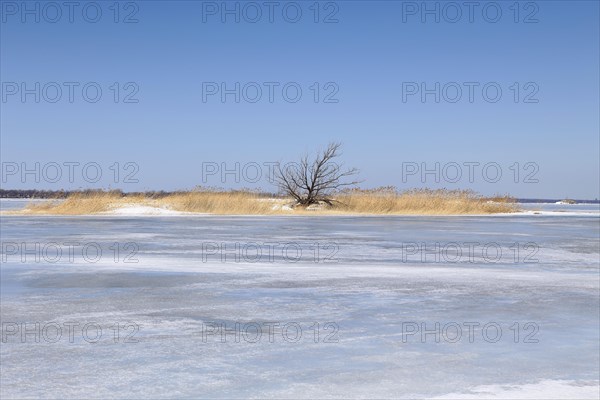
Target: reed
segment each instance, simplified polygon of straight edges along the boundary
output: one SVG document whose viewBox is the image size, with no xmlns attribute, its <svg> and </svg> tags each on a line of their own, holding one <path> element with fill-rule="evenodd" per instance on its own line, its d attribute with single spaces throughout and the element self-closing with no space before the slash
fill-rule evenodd
<svg viewBox="0 0 600 400">
<path fill-rule="evenodd" d="M 292 203 L 290 199 L 278 197 L 269 198 L 252 191 L 225 191 L 203 190 L 167 194 L 157 198 L 141 194 L 129 195 L 117 192 L 74 193 L 65 199 L 28 205 L 20 214 L 81 215 L 107 213 L 122 207 L 138 206 L 148 206 L 184 212 L 229 215 L 330 215 L 361 214 L 424 215 L 451 215 L 508 213 L 518 211 L 516 203 L 509 196 L 486 198 L 468 190 L 441 190 L 419 189 L 400 192 L 390 187 L 366 190 L 357 189 L 336 194 L 332 206 L 324 205 L 312 206 L 307 209 L 298 207 L 290 209 L 284 205 Z"/>
<path fill-rule="evenodd" d="M 415 189 L 397 193 L 395 189 L 386 187 L 372 190 L 355 190 L 341 194 L 335 199 L 340 202 L 338 208 L 347 212 L 377 214 L 396 214 L 411 215 L 415 214 L 430 215 L 465 214 L 481 214 L 506 213 L 518 211 L 516 203 L 507 198 L 502 201 L 486 198 L 468 190 L 445 190 Z"/>
</svg>

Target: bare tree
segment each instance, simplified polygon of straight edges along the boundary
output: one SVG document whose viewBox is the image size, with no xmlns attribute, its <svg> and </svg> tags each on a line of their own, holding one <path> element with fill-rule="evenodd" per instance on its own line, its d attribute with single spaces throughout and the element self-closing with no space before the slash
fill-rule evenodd
<svg viewBox="0 0 600 400">
<path fill-rule="evenodd" d="M 281 191 L 295 199 L 297 205 L 306 207 L 321 202 L 332 205 L 334 200 L 331 195 L 345 187 L 357 185 L 361 181 L 346 181 L 351 177 L 359 173 L 355 168 L 344 170 L 342 165 L 331 161 L 341 155 L 339 151 L 342 143 L 330 143 L 325 150 L 317 154 L 311 162 L 307 154 L 301 159 L 299 164 L 288 164 L 283 167 L 280 163 L 275 172 L 275 181 Z"/>
</svg>

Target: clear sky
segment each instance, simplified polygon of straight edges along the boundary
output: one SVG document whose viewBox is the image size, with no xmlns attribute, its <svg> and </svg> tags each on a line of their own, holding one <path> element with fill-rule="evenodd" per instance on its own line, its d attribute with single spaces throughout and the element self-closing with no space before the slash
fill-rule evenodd
<svg viewBox="0 0 600 400">
<path fill-rule="evenodd" d="M 2 2 L 0 35 L 2 188 L 48 188 L 113 187 L 127 190 L 192 188 L 197 185 L 274 189 L 267 180 L 268 163 L 291 161 L 334 140 L 343 142 L 343 163 L 360 169 L 365 186 L 395 185 L 400 188 L 425 187 L 470 188 L 485 194 L 508 193 L 519 197 L 600 198 L 599 55 L 599 1 L 467 2 L 338 1 L 254 2 L 154 1 L 123 2 L 82 2 L 69 6 L 60 2 Z M 221 169 L 235 170 L 239 164 L 239 183 L 234 172 L 221 177 Z M 262 179 L 256 182 L 258 163 Z M 24 175 L 23 168 L 39 172 Z M 97 169 L 103 177 L 94 183 Z M 423 168 L 434 171 L 422 177 Z"/>
</svg>

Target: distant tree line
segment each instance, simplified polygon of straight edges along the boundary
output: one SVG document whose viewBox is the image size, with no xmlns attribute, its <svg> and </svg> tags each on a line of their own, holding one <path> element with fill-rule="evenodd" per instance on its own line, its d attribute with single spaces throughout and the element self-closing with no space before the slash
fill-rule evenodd
<svg viewBox="0 0 600 400">
<path fill-rule="evenodd" d="M 71 191 L 60 189 L 62 190 L 45 190 L 29 189 L 25 190 L 15 189 L 0 189 L 0 198 L 9 198 L 40 199 L 61 199 L 77 193 L 91 195 L 91 194 L 103 192 L 102 190 L 96 190 L 92 189 L 84 190 Z M 113 193 L 123 193 L 119 190 L 112 190 Z"/>
<path fill-rule="evenodd" d="M 155 191 L 133 192 L 124 192 L 119 189 L 108 190 L 96 189 L 74 190 L 43 190 L 29 189 L 25 190 L 13 189 L 0 189 L 0 198 L 27 199 L 63 199 L 73 195 L 79 195 L 90 196 L 96 194 L 109 194 L 118 195 L 123 197 L 132 196 L 143 196 L 149 198 L 161 198 L 172 195 L 189 193 L 190 191 L 181 190 L 177 191 Z M 247 189 L 233 190 L 228 190 L 216 188 L 205 188 L 199 187 L 194 190 L 197 191 L 224 192 L 252 192 L 261 197 L 273 197 L 274 194 Z"/>
</svg>

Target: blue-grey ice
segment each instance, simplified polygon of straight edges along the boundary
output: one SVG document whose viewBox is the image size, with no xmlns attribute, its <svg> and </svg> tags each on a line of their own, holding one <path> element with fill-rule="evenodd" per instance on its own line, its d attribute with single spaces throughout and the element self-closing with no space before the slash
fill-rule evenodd
<svg viewBox="0 0 600 400">
<path fill-rule="evenodd" d="M 580 212 L 497 216 L 408 217 L 227 217 L 209 216 L 137 217 L 118 216 L 76 217 L 2 216 L 0 398 L 85 398 L 437 398 L 598 398 L 600 366 L 599 312 L 600 220 L 597 205 Z"/>
</svg>

